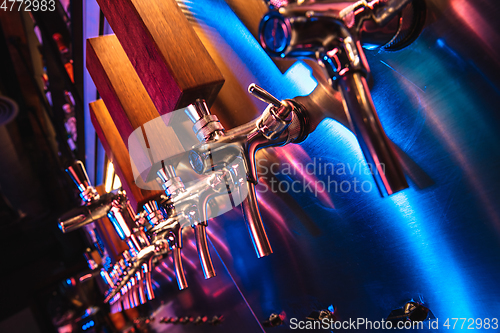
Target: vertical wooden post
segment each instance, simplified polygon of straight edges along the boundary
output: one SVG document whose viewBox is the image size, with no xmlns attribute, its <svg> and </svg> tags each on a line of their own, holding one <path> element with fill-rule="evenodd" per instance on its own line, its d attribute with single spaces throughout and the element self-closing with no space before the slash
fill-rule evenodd
<svg viewBox="0 0 500 333">
<path fill-rule="evenodd" d="M 131 154 L 133 149 L 135 181 L 148 181 L 147 175 L 154 174 L 158 170 L 150 170 L 154 165 L 169 157 L 185 152 L 174 131 L 163 122 L 159 113 L 153 104 L 133 67 L 128 59 L 117 38 L 113 35 L 109 35 L 87 40 L 87 67 L 106 106 L 120 136 Z M 143 180 L 137 179 L 140 173 Z M 165 114 L 162 118 L 169 118 Z M 137 129 L 140 135 L 137 137 Z"/>
<path fill-rule="evenodd" d="M 90 108 L 91 118 L 97 134 L 109 158 L 113 163 L 116 173 L 120 178 L 123 187 L 127 193 L 133 208 L 138 212 L 142 209 L 142 205 L 147 201 L 157 197 L 163 192 L 156 190 L 148 190 L 147 188 L 153 188 L 153 186 L 146 184 L 138 184 L 142 187 L 137 186 L 134 179 L 132 166 L 127 148 L 120 135 L 102 99 L 94 102 L 90 103 Z"/>
<path fill-rule="evenodd" d="M 138 74 L 143 84 L 160 114 L 165 114 L 193 103 L 196 99 L 201 98 L 205 99 L 209 105 L 213 102 L 224 81 L 221 73 L 178 6 L 175 0 L 97 0 L 100 7 Z"/>
</svg>

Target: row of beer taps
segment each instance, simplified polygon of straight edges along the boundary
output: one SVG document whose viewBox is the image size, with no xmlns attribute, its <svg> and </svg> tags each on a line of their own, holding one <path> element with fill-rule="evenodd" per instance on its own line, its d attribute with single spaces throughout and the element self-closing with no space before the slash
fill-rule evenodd
<svg viewBox="0 0 500 333">
<path fill-rule="evenodd" d="M 198 100 L 184 110 L 193 123 L 193 129 L 200 143 L 189 152 L 189 163 L 194 171 L 204 177 L 187 188 L 177 173 L 175 166 L 164 161 L 162 168 L 157 172 L 157 181 L 162 185 L 165 195 L 145 203 L 141 212 L 136 214 L 130 204 L 125 192 L 110 193 L 100 196 L 90 183 L 82 162 L 77 161 L 66 170 L 78 188 L 84 205 L 68 213 L 60 219 L 59 226 L 63 232 L 75 230 L 107 216 L 119 237 L 127 244 L 128 248 L 114 265 L 108 269 L 101 268 L 101 276 L 109 287 L 104 302 L 110 302 L 112 312 L 136 306 L 154 298 L 154 294 L 151 282 L 151 272 L 155 263 L 166 255 L 171 255 L 178 286 L 181 290 L 188 287 L 182 262 L 183 229 L 189 226 L 193 229 L 202 270 L 206 279 L 216 276 L 208 244 L 206 227 L 210 218 L 219 215 L 217 201 L 228 201 L 234 206 L 241 204 L 255 249 L 259 257 L 270 255 L 272 250 L 259 212 L 255 189 L 258 180 L 255 161 L 255 153 L 260 148 L 282 145 L 303 140 L 307 135 L 307 115 L 300 105 L 290 100 L 280 101 L 253 83 L 248 89 L 253 95 L 270 104 L 259 119 L 226 132 L 216 116 L 211 114 L 204 100 Z"/>
<path fill-rule="evenodd" d="M 328 87 L 319 85 L 309 97 L 300 97 L 280 101 L 259 86 L 252 84 L 248 89 L 251 94 L 269 104 L 260 117 L 253 121 L 230 130 L 225 129 L 203 100 L 198 100 L 183 111 L 193 123 L 192 129 L 199 142 L 189 150 L 189 166 L 200 176 L 200 180 L 187 186 L 177 174 L 175 162 L 165 160 L 155 175 L 165 192 L 159 199 L 147 201 L 137 215 L 132 208 L 124 191 L 99 195 L 89 180 L 82 163 L 77 161 L 66 170 L 78 187 L 84 205 L 59 219 L 62 232 L 72 231 L 84 226 L 91 229 L 94 221 L 107 216 L 121 239 L 127 244 L 128 248 L 112 266 L 101 268 L 101 275 L 108 288 L 105 294 L 105 301 L 110 303 L 112 313 L 134 307 L 154 298 L 151 273 L 156 263 L 167 255 L 171 255 L 178 286 L 181 290 L 188 286 L 182 262 L 183 230 L 188 227 L 193 229 L 202 270 L 206 279 L 216 276 L 210 253 L 207 232 L 208 221 L 222 212 L 221 207 L 229 203 L 230 207 L 241 205 L 252 241 L 258 257 L 267 256 L 273 252 L 259 211 L 255 187 L 258 183 L 256 164 L 256 153 L 258 149 L 302 142 L 324 117 L 335 118 L 355 133 L 381 192 L 389 195 L 408 187 L 399 160 L 383 130 L 372 101 L 366 78 L 371 74 L 361 46 L 362 38 L 385 41 L 395 47 L 394 40 L 402 31 L 402 11 L 408 6 L 414 6 L 421 0 L 358 1 L 341 10 L 325 5 L 339 3 L 334 1 L 293 1 L 281 2 L 271 1 L 269 13 L 262 20 L 260 30 L 260 42 L 270 55 L 282 57 L 309 57 L 317 60 L 326 74 Z M 326 112 L 324 93 L 332 88 L 339 90 L 345 112 Z M 384 26 L 399 16 L 399 23 L 390 29 L 375 29 Z M 376 25 L 367 27 L 365 21 Z"/>
</svg>

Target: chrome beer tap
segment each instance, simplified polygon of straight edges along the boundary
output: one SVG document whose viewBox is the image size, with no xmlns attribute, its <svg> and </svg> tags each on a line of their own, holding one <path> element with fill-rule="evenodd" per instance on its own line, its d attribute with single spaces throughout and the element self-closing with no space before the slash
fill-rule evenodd
<svg viewBox="0 0 500 333">
<path fill-rule="evenodd" d="M 173 166 L 168 165 L 157 171 L 158 179 L 162 186 L 168 199 L 162 204 L 166 207 L 168 216 L 182 216 L 181 220 L 190 224 L 194 231 L 201 266 L 206 279 L 216 276 L 209 250 L 206 231 L 208 224 L 209 215 L 208 210 L 208 203 L 212 200 L 220 196 L 228 195 L 228 187 L 230 192 L 231 185 L 227 183 L 226 178 L 227 171 L 220 171 L 202 179 L 202 180 L 187 188 L 182 181 L 176 174 Z"/>
<path fill-rule="evenodd" d="M 127 267 L 118 272 L 119 278 L 114 287 L 110 289 L 105 298 L 105 302 L 116 302 L 116 296 L 125 297 L 124 302 L 124 308 L 128 307 L 132 305 L 141 298 L 141 294 L 146 298 L 150 300 L 154 297 L 151 281 L 152 260 L 172 252 L 174 267 L 179 288 L 181 290 L 187 288 L 187 284 L 183 267 L 181 254 L 182 244 L 182 225 L 181 221 L 182 216 L 176 215 L 165 219 L 162 209 L 154 199 L 144 204 L 144 216 L 147 221 L 143 223 L 142 227 L 146 230 L 149 245 L 141 248 L 136 255 L 132 256 L 128 262 Z M 143 288 L 143 293 L 139 290 L 137 294 L 133 294 L 134 284 L 139 286 L 139 288 Z"/>
<path fill-rule="evenodd" d="M 144 205 L 148 220 L 153 227 L 147 231 L 152 243 L 159 243 L 164 244 L 172 254 L 172 258 L 174 263 L 174 269 L 179 289 L 181 290 L 188 287 L 183 267 L 181 251 L 183 243 L 182 242 L 182 221 L 183 215 L 168 215 L 167 219 L 156 201 L 152 200 Z"/>
<path fill-rule="evenodd" d="M 370 71 L 362 46 L 364 43 L 383 47 L 386 51 L 399 49 L 411 43 L 419 35 L 425 16 L 425 4 L 423 0 L 354 1 L 270 1 L 270 10 L 261 21 L 259 29 L 259 37 L 261 45 L 271 56 L 283 58 L 310 58 L 316 60 L 323 69 L 330 85 L 340 92 L 347 118 L 348 125 L 356 136 L 379 189 L 382 195 L 389 195 L 408 187 L 400 162 L 381 124 L 372 100 L 367 82 Z"/>
<path fill-rule="evenodd" d="M 228 131 L 224 129 L 216 116 L 211 114 L 205 102 L 201 100 L 187 107 L 185 112 L 193 123 L 193 130 L 200 142 L 191 151 L 189 156 L 191 166 L 196 173 L 201 174 L 222 170 L 229 170 L 231 165 L 236 163 L 235 159 L 242 155 L 245 177 L 237 178 L 232 182 L 239 191 L 246 222 L 258 257 L 267 256 L 273 252 L 266 233 L 258 207 L 255 186 L 258 182 L 255 157 L 256 151 L 262 148 L 283 145 L 293 142 L 297 143 L 303 141 L 308 135 L 309 119 L 306 110 L 299 104 L 292 100 L 286 100 L 280 101 L 264 90 L 253 83 L 249 88 L 249 92 L 256 97 L 270 104 L 258 119 Z"/>
<path fill-rule="evenodd" d="M 135 214 L 128 200 L 125 196 L 118 196 L 113 202 L 112 208 L 109 210 L 108 216 L 120 238 L 127 243 L 129 249 L 122 253 L 123 258 L 118 261 L 113 268 L 110 274 L 112 282 L 107 284 L 111 287 L 108 292 L 108 296 L 114 294 L 110 297 L 107 297 L 107 301 L 114 303 L 125 296 L 123 300 L 125 308 L 136 306 L 154 298 L 151 287 L 151 270 L 143 266 L 150 266 L 149 258 L 152 254 L 150 243 L 144 232 L 138 228 L 134 228 L 134 226 L 143 224 L 143 214 L 135 215 Z"/>
<path fill-rule="evenodd" d="M 146 281 L 148 280 L 147 276 L 150 276 L 151 270 L 150 261 L 154 255 L 160 255 L 168 252 L 168 247 L 164 246 L 163 242 L 157 242 L 156 244 L 147 246 L 139 251 L 135 256 L 131 257 L 129 262 L 125 263 L 124 259 L 121 259 L 116 267 L 116 281 L 114 281 L 114 287 L 110 288 L 105 297 L 105 302 L 116 302 L 117 300 L 116 296 L 122 298 L 129 295 L 127 293 L 131 284 L 128 284 L 131 279 L 135 277 L 137 272 L 141 272 L 142 269 L 145 277 L 141 278 L 142 283 L 141 285 L 144 289 L 144 293 L 149 300 L 153 298 L 151 286 L 149 280 L 149 286 Z M 124 304 L 124 308 L 129 306 L 129 297 L 123 298 Z M 147 270 L 144 270 L 144 264 L 148 265 Z"/>
<path fill-rule="evenodd" d="M 66 171 L 77 186 L 84 204 L 64 214 L 59 220 L 59 226 L 63 233 L 69 232 L 78 229 L 95 221 L 105 216 L 111 207 L 111 204 L 115 197 L 114 193 L 108 193 L 102 196 L 99 195 L 96 190 L 91 184 L 82 161 L 75 161 Z"/>
</svg>

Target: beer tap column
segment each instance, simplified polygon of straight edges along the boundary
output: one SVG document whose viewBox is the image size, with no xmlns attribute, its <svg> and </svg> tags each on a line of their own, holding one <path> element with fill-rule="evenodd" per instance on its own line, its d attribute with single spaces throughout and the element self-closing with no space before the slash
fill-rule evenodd
<svg viewBox="0 0 500 333">
<path fill-rule="evenodd" d="M 191 225 L 194 231 L 195 235 L 196 244 L 199 256 L 200 262 L 205 278 L 208 279 L 216 276 L 209 250 L 206 230 L 208 223 L 207 205 L 210 198 L 210 194 L 205 194 L 205 192 L 212 192 L 210 187 L 198 194 L 191 196 L 187 193 L 190 189 L 186 189 L 180 177 L 176 175 L 174 166 L 168 165 L 158 171 L 157 174 L 162 184 L 163 189 L 173 205 L 175 210 L 181 207 L 184 209 L 183 215 L 191 221 Z M 192 204 L 185 202 L 181 204 L 176 200 L 180 194 L 184 194 Z M 180 201 L 183 201 L 181 197 Z"/>
<path fill-rule="evenodd" d="M 364 30 L 364 23 L 370 21 L 381 29 L 390 21 L 399 15 L 402 9 L 413 0 L 391 1 L 363 1 L 354 3 L 340 10 L 334 9 L 343 4 L 333 1 L 316 2 L 312 1 L 293 1 L 280 3 L 279 8 L 271 7 L 271 11 L 262 19 L 259 29 L 259 38 L 262 46 L 272 56 L 284 58 L 314 58 L 324 70 L 330 85 L 340 92 L 351 129 L 356 136 L 372 174 L 382 196 L 393 194 L 408 187 L 397 155 L 382 126 L 373 103 L 366 79 L 370 71 L 360 40 L 361 36 L 367 34 Z M 393 35 L 399 34 L 399 29 Z"/>
<path fill-rule="evenodd" d="M 110 208 L 111 202 L 114 198 L 114 194 L 110 193 L 100 196 L 91 184 L 82 161 L 76 161 L 65 170 L 68 173 L 80 192 L 80 196 L 84 204 L 64 214 L 59 220 L 59 227 L 63 233 L 69 232 L 78 229 L 95 221 L 105 216 L 108 212 Z"/>
<path fill-rule="evenodd" d="M 262 148 L 273 146 L 280 146 L 292 142 L 300 142 L 308 135 L 308 116 L 304 109 L 298 103 L 288 100 L 280 101 L 255 84 L 249 86 L 249 92 L 269 104 L 262 116 L 255 120 L 226 132 L 215 115 L 211 114 L 205 102 L 201 99 L 186 108 L 186 113 L 194 124 L 193 130 L 200 142 L 191 152 L 190 161 L 192 168 L 199 174 L 205 173 L 226 168 L 239 156 L 243 157 L 246 179 L 242 184 L 244 188 L 239 191 L 247 225 L 258 258 L 269 255 L 273 252 L 259 211 L 255 187 L 258 182 L 255 159 L 256 151 Z"/>
<path fill-rule="evenodd" d="M 178 216 L 172 216 L 167 219 L 166 220 L 158 204 L 155 200 L 151 200 L 144 205 L 143 207 L 146 213 L 146 217 L 151 225 L 153 226 L 148 232 L 153 244 L 160 242 L 166 243 L 166 247 L 172 252 L 172 257 L 174 264 L 174 268 L 179 289 L 181 290 L 187 288 L 188 286 L 185 276 L 182 261 L 181 251 L 182 247 L 182 228 Z"/>
</svg>

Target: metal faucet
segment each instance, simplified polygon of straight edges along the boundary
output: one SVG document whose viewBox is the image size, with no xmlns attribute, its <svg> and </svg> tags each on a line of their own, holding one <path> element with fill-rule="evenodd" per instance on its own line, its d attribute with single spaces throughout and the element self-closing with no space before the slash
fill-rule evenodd
<svg viewBox="0 0 500 333">
<path fill-rule="evenodd" d="M 120 238 L 127 243 L 129 250 L 122 253 L 123 260 L 119 261 L 119 265 L 114 267 L 112 273 L 115 278 L 112 284 L 108 283 L 111 290 L 115 289 L 120 290 L 127 300 L 126 306 L 134 307 L 154 298 L 151 285 L 151 260 L 147 260 L 143 263 L 144 250 L 150 247 L 150 241 L 146 234 L 142 229 L 137 227 L 145 224 L 145 213 L 136 215 L 128 200 L 123 192 L 119 192 L 120 194 L 113 200 L 111 208 L 107 214 L 115 229 Z M 125 286 L 117 287 L 117 281 L 123 281 L 123 277 L 127 277 Z M 120 298 L 113 300 L 116 302 Z M 141 263 L 137 264 L 138 259 Z M 121 289 L 126 288 L 126 291 Z"/>
<path fill-rule="evenodd" d="M 152 200 L 144 205 L 144 209 L 149 222 L 153 227 L 147 231 L 152 244 L 157 244 L 158 248 L 160 251 L 164 249 L 172 253 L 172 257 L 174 264 L 174 269 L 179 289 L 181 290 L 188 287 L 183 267 L 181 252 L 183 246 L 182 237 L 182 223 L 183 215 L 178 215 L 165 217 L 157 202 Z"/>
<path fill-rule="evenodd" d="M 193 130 L 200 142 L 189 152 L 190 164 L 194 171 L 200 174 L 222 170 L 236 170 L 230 166 L 238 162 L 234 159 L 243 156 L 244 173 L 243 177 L 237 176 L 238 170 L 233 175 L 233 183 L 240 193 L 243 210 L 254 247 L 259 257 L 267 256 L 273 252 L 266 233 L 259 210 L 255 189 L 258 179 L 255 156 L 257 150 L 267 147 L 284 145 L 291 142 L 302 142 L 308 135 L 308 116 L 306 110 L 299 104 L 291 100 L 280 101 L 259 86 L 252 84 L 248 89 L 251 94 L 270 104 L 258 119 L 226 132 L 216 116 L 211 114 L 205 102 L 201 100 L 187 107 L 185 112 L 193 123 Z"/>
<path fill-rule="evenodd" d="M 99 195 L 96 190 L 91 184 L 82 161 L 76 161 L 65 170 L 68 173 L 80 192 L 80 196 L 82 199 L 83 205 L 63 214 L 59 220 L 59 226 L 63 233 L 69 232 L 80 228 L 106 216 L 112 205 L 113 200 L 117 197 L 114 193 L 108 193 L 102 196 Z"/>
<path fill-rule="evenodd" d="M 182 216 L 173 216 L 165 219 L 163 208 L 156 201 L 152 200 L 144 204 L 144 212 L 139 216 L 144 217 L 143 221 L 139 218 L 134 221 L 144 229 L 136 232 L 142 232 L 147 238 L 142 242 L 147 246 L 140 246 L 139 251 L 133 252 L 129 255 L 124 253 L 124 259 L 120 260 L 118 265 L 114 266 L 112 275 L 117 277 L 110 288 L 105 298 L 105 302 L 109 302 L 116 308 L 115 303 L 121 300 L 125 309 L 135 306 L 136 303 L 153 299 L 154 295 L 151 282 L 151 272 L 153 265 L 153 260 L 169 253 L 172 253 L 174 268 L 179 288 L 181 290 L 187 288 L 187 284 L 182 263 L 181 248 L 182 250 L 182 233 L 181 222 Z M 117 216 L 113 217 L 117 220 L 127 220 L 121 216 L 123 212 L 129 212 L 129 209 L 122 209 L 117 212 L 109 211 Z M 135 247 L 135 242 L 131 241 L 132 247 Z"/>
<path fill-rule="evenodd" d="M 285 58 L 311 58 L 317 61 L 327 76 L 329 84 L 340 92 L 345 110 L 349 126 L 356 136 L 379 189 L 382 195 L 390 195 L 408 187 L 400 162 L 381 124 L 372 100 L 367 82 L 370 71 L 362 46 L 361 40 L 380 46 L 384 44 L 386 49 L 396 49 L 404 47 L 413 41 L 420 31 L 422 23 L 421 16 L 403 17 L 402 13 L 407 6 L 417 6 L 422 0 L 391 0 L 385 1 L 375 0 L 371 1 L 363 0 L 352 3 L 346 7 L 345 2 L 333 1 L 297 1 L 269 1 L 270 10 L 261 21 L 259 29 L 260 43 L 271 56 Z M 412 22 L 405 25 L 411 27 L 410 31 L 403 29 L 402 20 Z"/>
<path fill-rule="evenodd" d="M 196 243 L 200 261 L 203 272 L 206 279 L 216 276 L 207 242 L 206 228 L 208 224 L 207 204 L 212 197 L 219 194 L 214 189 L 215 182 L 210 180 L 197 183 L 187 190 L 181 178 L 176 175 L 174 167 L 168 164 L 157 172 L 158 178 L 167 196 L 167 200 L 163 204 L 167 211 L 168 216 L 176 216 L 183 217 L 179 219 L 191 224 L 195 234 Z"/>
<path fill-rule="evenodd" d="M 188 286 L 182 263 L 182 230 L 190 225 L 194 230 L 200 261 L 206 279 L 216 276 L 209 250 L 206 231 L 207 222 L 211 215 L 208 210 L 208 202 L 222 196 L 234 192 L 235 172 L 231 172 L 232 168 L 217 171 L 191 186 L 186 188 L 180 177 L 176 176 L 174 166 L 167 165 L 158 171 L 159 180 L 165 190 L 166 198 L 160 203 L 152 200 L 144 204 L 144 210 L 140 217 L 144 220 L 136 219 L 136 224 L 141 225 L 141 229 L 147 237 L 149 245 L 144 247 L 138 252 L 133 252 L 131 256 L 124 254 L 124 258 L 115 267 L 111 275 L 117 277 L 110 286 L 106 299 L 111 303 L 113 308 L 120 308 L 116 304 L 121 298 L 124 308 L 133 307 L 136 301 L 152 294 L 151 280 L 141 274 L 141 268 L 150 271 L 153 260 L 171 252 L 173 259 L 175 273 L 179 288 L 184 290 Z M 132 221 L 134 216 L 126 214 L 132 209 L 124 209 L 124 205 L 115 205 L 121 208 L 117 210 L 111 209 L 109 215 L 120 236 L 130 234 L 124 221 Z M 144 296 L 141 296 L 141 286 L 147 286 L 143 292 Z"/>
<path fill-rule="evenodd" d="M 143 225 L 145 219 L 144 214 L 136 215 L 124 191 L 118 191 L 118 193 L 110 193 L 100 196 L 90 182 L 82 161 L 76 161 L 66 170 L 78 188 L 84 205 L 71 211 L 59 219 L 59 226 L 63 232 L 69 232 L 85 226 L 92 239 L 96 237 L 95 229 L 91 227 L 94 221 L 107 216 L 121 239 L 125 241 L 129 249 L 122 253 L 122 258 L 108 271 L 101 269 L 101 276 L 109 288 L 108 295 L 114 294 L 106 300 L 110 302 L 112 311 L 121 311 L 122 308 L 126 309 L 134 307 L 154 298 L 151 281 L 152 255 L 150 243 L 144 231 L 137 227 Z"/>
<path fill-rule="evenodd" d="M 189 153 L 189 161 L 192 169 L 203 177 L 187 188 L 181 178 L 177 176 L 174 166 L 165 163 L 157 173 L 158 179 L 167 196 L 160 202 L 153 200 L 145 203 L 143 212 L 136 217 L 124 197 L 118 197 L 113 201 L 108 215 L 120 237 L 125 240 L 131 249 L 131 254 L 123 254 L 124 258 L 115 265 L 109 275 L 112 282 L 105 298 L 115 310 L 132 307 L 143 298 L 152 295 L 151 280 L 141 273 L 150 272 L 155 259 L 171 252 L 178 285 L 181 290 L 187 287 L 181 256 L 183 227 L 191 226 L 194 230 L 200 262 L 206 279 L 216 276 L 209 250 L 206 229 L 209 219 L 216 214 L 217 205 L 209 207 L 209 202 L 229 198 L 234 207 L 233 195 L 240 197 L 250 233 L 259 257 L 272 253 L 257 205 L 255 186 L 258 180 L 255 162 L 255 154 L 258 149 L 271 146 L 277 146 L 304 140 L 308 133 L 308 117 L 304 108 L 299 104 L 290 100 L 280 101 L 256 85 L 251 85 L 248 90 L 254 95 L 270 104 L 258 119 L 242 126 L 226 132 L 215 115 L 211 115 L 204 101 L 200 100 L 187 108 L 186 112 L 194 124 L 193 128 L 200 142 Z M 146 236 L 148 243 L 144 246 L 138 246 L 130 227 L 135 222 Z M 145 287 L 141 296 L 141 286 Z"/>
<path fill-rule="evenodd" d="M 144 248 L 135 255 L 127 259 L 123 258 L 115 264 L 110 274 L 112 278 L 112 282 L 108 291 L 105 296 L 105 302 L 109 302 L 113 304 L 121 299 L 123 300 L 123 308 L 131 308 L 129 292 L 132 294 L 133 299 L 139 299 L 139 295 L 144 295 L 140 297 L 145 301 L 155 298 L 152 290 L 150 274 L 152 265 L 151 261 L 155 255 L 166 253 L 167 249 L 163 247 L 163 244 L 158 244 L 149 246 Z M 136 284 L 139 290 L 132 289 L 132 279 L 135 286 Z"/>
</svg>

